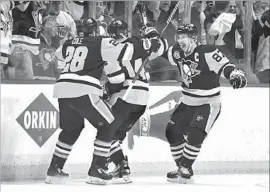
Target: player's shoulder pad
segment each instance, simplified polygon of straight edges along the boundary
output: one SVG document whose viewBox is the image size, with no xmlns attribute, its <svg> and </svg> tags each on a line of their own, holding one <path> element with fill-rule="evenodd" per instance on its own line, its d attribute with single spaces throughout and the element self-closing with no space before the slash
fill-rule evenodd
<svg viewBox="0 0 270 192">
<path fill-rule="evenodd" d="M 132 36 L 132 37 L 126 39 L 124 42 L 128 42 L 133 44 L 137 44 L 142 41 L 142 38 L 136 36 Z"/>
<path fill-rule="evenodd" d="M 172 46 L 172 52 L 171 53 L 174 59 L 178 59 L 176 60 L 180 59 L 183 54 L 183 50 L 181 48 L 179 44 L 176 44 Z"/>
<path fill-rule="evenodd" d="M 75 39 L 71 39 L 67 40 L 63 43 L 62 48 L 62 50 L 65 50 L 68 46 L 72 45 L 72 41 Z"/>
<path fill-rule="evenodd" d="M 103 42 L 103 44 L 108 44 L 115 45 L 119 44 L 119 42 L 113 38 L 106 36 L 100 36 L 99 40 Z"/>
</svg>

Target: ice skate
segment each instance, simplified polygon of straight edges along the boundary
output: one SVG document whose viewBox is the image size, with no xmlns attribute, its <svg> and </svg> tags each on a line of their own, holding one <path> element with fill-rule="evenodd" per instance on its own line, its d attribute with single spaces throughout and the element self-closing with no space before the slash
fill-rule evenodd
<svg viewBox="0 0 270 192">
<path fill-rule="evenodd" d="M 50 166 L 47 172 L 47 176 L 45 180 L 45 183 L 48 184 L 60 183 L 64 183 L 68 180 L 69 176 L 70 175 L 62 171 L 56 163 L 54 166 Z"/>
<path fill-rule="evenodd" d="M 181 167 L 178 167 L 180 168 L 176 171 L 172 171 L 168 173 L 167 174 L 167 181 L 173 183 L 178 183 L 180 182 L 181 183 L 185 181 L 181 181 L 186 179 L 185 176 L 188 177 L 188 176 L 184 174 L 183 176 L 183 173 L 186 173 L 182 171 L 181 173 L 180 170 Z M 192 168 L 189 168 L 188 171 L 189 173 L 187 174 L 190 174 L 190 179 L 194 174 Z"/>
<path fill-rule="evenodd" d="M 116 168 L 111 172 L 112 178 L 113 176 L 112 183 L 115 184 L 125 184 L 130 183 L 133 181 L 130 178 L 130 169 L 128 163 L 127 157 L 125 157 L 125 158 L 120 164 L 116 165 Z"/>
<path fill-rule="evenodd" d="M 88 176 L 86 182 L 86 183 L 90 184 L 101 185 L 105 185 L 109 184 L 112 179 L 112 176 L 108 173 L 107 172 L 108 166 L 107 168 L 108 163 L 108 159 L 106 159 L 96 156 L 94 156 L 92 164 L 88 172 Z M 99 164 L 98 165 L 98 161 L 100 163 L 101 160 L 104 163 Z M 101 166 L 102 165 L 104 166 Z"/>
<path fill-rule="evenodd" d="M 182 184 L 186 184 L 191 183 L 193 182 L 192 178 L 193 174 L 193 170 L 191 168 L 187 168 L 182 166 L 180 166 L 178 170 L 178 176 L 179 174 L 178 183 Z"/>
</svg>

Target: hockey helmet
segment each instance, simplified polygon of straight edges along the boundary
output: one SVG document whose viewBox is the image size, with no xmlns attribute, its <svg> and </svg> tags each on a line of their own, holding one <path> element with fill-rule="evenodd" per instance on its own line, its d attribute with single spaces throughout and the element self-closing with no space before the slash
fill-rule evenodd
<svg viewBox="0 0 270 192">
<path fill-rule="evenodd" d="M 128 37 L 128 32 L 129 32 L 128 28 L 128 24 L 121 20 L 116 20 L 112 21 L 109 25 L 107 29 L 108 34 L 113 38 L 118 39 L 124 38 Z"/>
<path fill-rule="evenodd" d="M 96 36 L 98 33 L 98 25 L 96 20 L 92 18 L 86 18 L 76 21 L 76 24 L 78 36 Z"/>
<path fill-rule="evenodd" d="M 193 37 L 191 38 L 197 37 L 198 33 L 198 31 L 195 25 L 191 24 L 183 24 L 185 25 L 180 25 L 182 26 L 178 27 L 177 32 L 177 34 L 187 34 L 191 37 Z"/>
</svg>

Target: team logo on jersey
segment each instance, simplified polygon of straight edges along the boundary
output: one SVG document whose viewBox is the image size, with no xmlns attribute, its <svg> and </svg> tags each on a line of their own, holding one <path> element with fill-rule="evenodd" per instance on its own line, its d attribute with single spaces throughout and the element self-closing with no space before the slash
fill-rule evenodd
<svg viewBox="0 0 270 192">
<path fill-rule="evenodd" d="M 41 93 L 20 115 L 16 120 L 21 126 L 24 130 L 34 141 L 39 147 L 42 147 L 55 132 L 59 127 L 59 113 L 52 103 L 47 99 L 43 93 Z"/>
<path fill-rule="evenodd" d="M 41 66 L 45 72 L 49 67 L 51 62 L 53 62 L 55 59 L 55 54 L 53 50 L 52 49 L 48 49 L 44 48 L 40 51 L 40 63 L 37 63 L 36 66 Z"/>
<path fill-rule="evenodd" d="M 188 87 L 190 83 L 193 83 L 192 78 L 200 74 L 201 72 L 202 71 L 198 70 L 197 71 L 198 63 L 194 62 L 194 61 L 182 59 L 180 62 L 182 78 L 183 81 Z"/>
<path fill-rule="evenodd" d="M 199 121 L 203 120 L 203 116 L 202 115 L 198 115 L 196 118 L 197 121 Z"/>
</svg>

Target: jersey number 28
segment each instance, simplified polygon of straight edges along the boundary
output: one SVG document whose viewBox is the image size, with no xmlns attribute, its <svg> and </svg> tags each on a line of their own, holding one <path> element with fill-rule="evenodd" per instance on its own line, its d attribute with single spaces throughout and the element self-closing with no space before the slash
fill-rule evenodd
<svg viewBox="0 0 270 192">
<path fill-rule="evenodd" d="M 72 46 L 68 46 L 66 50 L 66 56 L 65 61 L 66 65 L 64 68 L 62 72 L 75 72 L 83 70 L 85 63 L 86 58 L 88 53 L 88 48 L 85 46 L 80 46 L 76 48 Z"/>
</svg>

